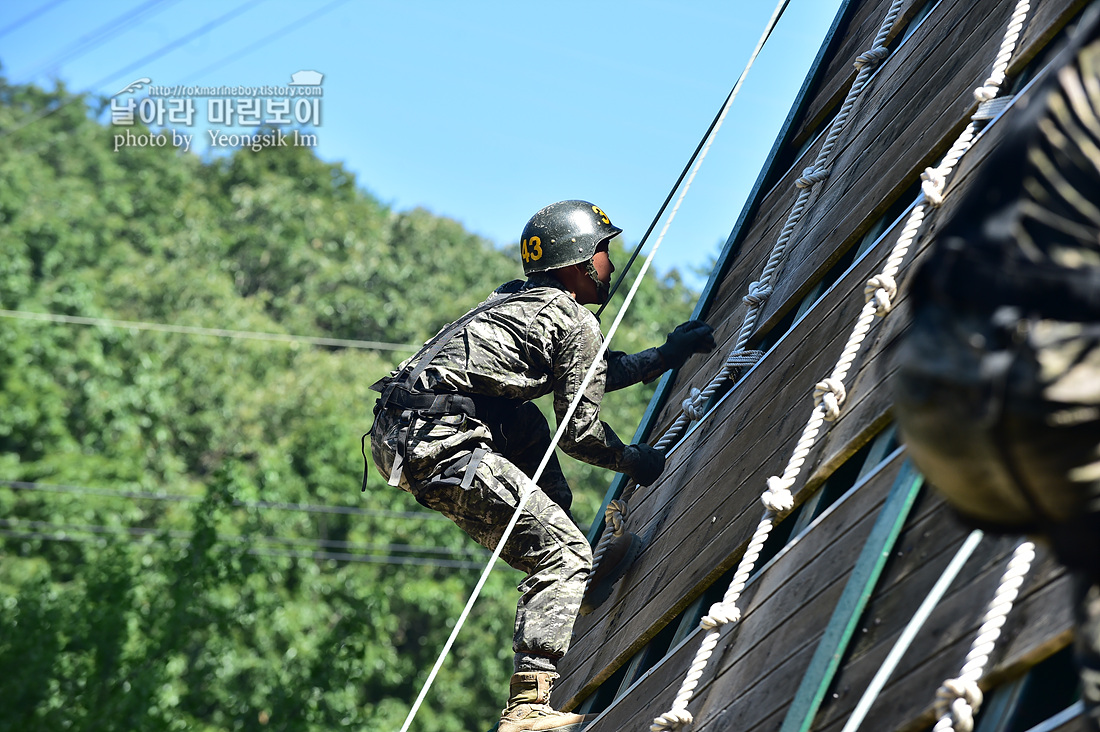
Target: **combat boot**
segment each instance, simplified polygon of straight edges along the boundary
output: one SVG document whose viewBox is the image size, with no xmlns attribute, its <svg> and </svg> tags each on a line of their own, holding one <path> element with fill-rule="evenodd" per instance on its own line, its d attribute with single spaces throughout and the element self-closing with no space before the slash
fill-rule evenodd
<svg viewBox="0 0 1100 732">
<path fill-rule="evenodd" d="M 641 539 L 633 533 L 625 532 L 620 535 L 614 535 L 607 547 L 602 558 L 597 566 L 583 598 L 579 611 L 581 615 L 589 615 L 610 597 L 615 584 L 625 575 L 639 555 L 642 547 Z"/>
<path fill-rule="evenodd" d="M 524 732 L 533 731 L 578 732 L 590 721 L 594 719 L 594 715 L 581 715 L 556 711 L 549 705 L 550 693 L 553 680 L 557 678 L 557 674 L 549 672 L 518 672 L 512 676 L 510 684 L 510 697 L 502 715 L 497 732 Z"/>
</svg>

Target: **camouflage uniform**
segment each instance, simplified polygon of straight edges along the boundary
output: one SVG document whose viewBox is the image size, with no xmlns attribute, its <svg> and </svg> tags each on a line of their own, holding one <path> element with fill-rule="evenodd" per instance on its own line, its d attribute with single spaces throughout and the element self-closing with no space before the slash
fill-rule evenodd
<svg viewBox="0 0 1100 732">
<path fill-rule="evenodd" d="M 897 354 L 895 412 L 914 461 L 969 524 L 1000 532 L 1035 532 L 1043 535 L 1076 577 L 1077 639 L 1083 691 L 1095 729 L 1100 718 L 1100 208 L 1097 196 L 1100 184 L 1100 4 L 1096 4 L 1056 71 L 1005 119 L 1010 131 L 992 154 L 954 216 L 943 224 L 935 247 L 913 282 L 913 324 Z"/>
<path fill-rule="evenodd" d="M 546 420 L 531 400 L 552 392 L 559 422 L 572 401 L 603 340 L 597 319 L 565 290 L 552 274 L 539 273 L 499 288 L 489 299 L 511 298 L 478 314 L 454 335 L 418 377 L 416 386 L 423 392 L 472 395 L 478 409 L 475 417 L 459 414 L 423 417 L 388 406 L 378 410 L 372 433 L 372 458 L 383 475 L 391 475 L 397 454 L 404 450 L 398 484 L 422 504 L 449 517 L 482 546 L 494 550 L 524 491 L 533 491 L 501 556 L 509 565 L 528 574 L 520 585 L 513 647 L 517 654 L 546 658 L 552 662 L 565 654 L 592 560 L 590 545 L 568 513 L 572 497 L 557 460 L 552 456 L 536 487 L 530 481 L 552 438 Z M 666 367 L 656 348 L 632 355 L 610 351 L 595 372 L 559 443 L 564 452 L 585 462 L 612 470 L 623 470 L 627 448 L 598 416 L 603 392 L 656 378 Z"/>
</svg>

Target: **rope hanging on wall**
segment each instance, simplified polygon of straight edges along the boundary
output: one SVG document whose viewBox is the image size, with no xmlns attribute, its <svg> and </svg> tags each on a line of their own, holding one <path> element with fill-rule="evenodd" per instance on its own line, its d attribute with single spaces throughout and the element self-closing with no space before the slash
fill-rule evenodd
<svg viewBox="0 0 1100 732">
<path fill-rule="evenodd" d="M 803 216 L 815 185 L 827 179 L 836 149 L 837 141 L 847 125 L 851 112 L 877 67 L 890 53 L 885 43 L 904 4 L 903 0 L 893 1 L 869 50 L 861 54 L 854 62 L 857 73 L 836 117 L 832 121 L 824 143 L 813 165 L 805 170 L 795 184 L 798 196 L 758 280 L 749 284 L 749 292 L 742 298 L 748 307 L 735 345 L 721 369 L 702 390 L 692 389 L 691 396 L 682 403 L 682 411 L 654 447 L 667 453 L 686 431 L 691 422 L 702 418 L 712 397 L 742 369 L 753 365 L 763 356 L 762 352 L 745 348 L 756 325 L 759 312 L 772 292 L 772 280 L 784 262 L 788 244 L 795 228 Z M 613 533 L 610 520 L 594 552 L 593 569 L 589 576 L 589 589 L 598 566 L 614 538 L 621 535 L 625 528 Z M 633 491 L 629 487 L 620 499 L 625 506 Z M 616 521 L 617 526 L 624 527 L 622 522 Z"/>
<path fill-rule="evenodd" d="M 956 140 L 940 164 L 923 172 L 922 199 L 914 206 L 881 272 L 868 280 L 864 289 L 865 303 L 833 372 L 814 387 L 814 409 L 782 474 L 770 477 L 761 498 L 765 511 L 724 596 L 699 623 L 706 633 L 670 710 L 654 719 L 650 732 L 677 730 L 694 721 L 687 707 L 718 642 L 723 626 L 741 619 L 737 603 L 773 526 L 795 504 L 791 490 L 825 421 L 835 421 L 845 398 L 844 381 L 875 318 L 889 314 L 896 291 L 895 277 L 922 224 L 928 206 L 938 207 L 942 202 L 945 182 L 963 154 L 970 148 L 979 126 L 989 117 L 980 111 Z M 802 216 L 805 186 L 813 186 L 827 170 L 832 151 L 843 125 L 833 127 L 817 162 L 797 183 L 800 194 L 760 279 L 749 288 L 754 298 L 770 288 L 770 277 L 779 267 L 793 226 L 791 219 Z M 997 95 L 1030 5 L 1028 0 L 1018 0 L 988 80 L 974 92 L 978 101 L 987 102 Z M 838 117 L 845 116 L 867 84 L 868 63 L 882 61 L 884 44 L 901 8 L 901 0 L 895 0 L 889 8 L 872 50 L 860 56 L 856 64 L 860 70 Z M 755 324 L 759 307 L 751 304 L 732 356 L 742 350 Z M 948 707 L 959 709 L 963 718 L 966 694 L 972 695 L 973 686 L 959 683 L 964 702 L 948 702 Z M 667 434 L 656 446 L 668 446 Z M 997 608 L 1007 612 L 1002 601 Z M 962 726 L 956 732 L 970 732 Z"/>
</svg>

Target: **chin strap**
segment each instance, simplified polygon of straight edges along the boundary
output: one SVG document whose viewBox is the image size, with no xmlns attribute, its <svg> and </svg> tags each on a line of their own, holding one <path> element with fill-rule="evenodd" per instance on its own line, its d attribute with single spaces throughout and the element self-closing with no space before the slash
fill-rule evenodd
<svg viewBox="0 0 1100 732">
<path fill-rule="evenodd" d="M 586 275 L 595 283 L 597 290 L 597 303 L 602 305 L 607 303 L 609 298 L 610 290 L 609 284 L 601 281 L 594 265 L 593 260 L 589 259 L 584 265 Z"/>
</svg>

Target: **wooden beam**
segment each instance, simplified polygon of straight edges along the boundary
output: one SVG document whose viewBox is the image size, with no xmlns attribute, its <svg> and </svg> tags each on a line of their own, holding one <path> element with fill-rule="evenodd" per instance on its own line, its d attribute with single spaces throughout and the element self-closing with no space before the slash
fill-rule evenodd
<svg viewBox="0 0 1100 732">
<path fill-rule="evenodd" d="M 923 482 L 923 478 L 910 461 L 906 460 L 877 519 L 820 642 L 814 656 L 783 722 L 780 732 L 807 732 L 834 677 L 858 623 L 905 523 Z"/>
</svg>

